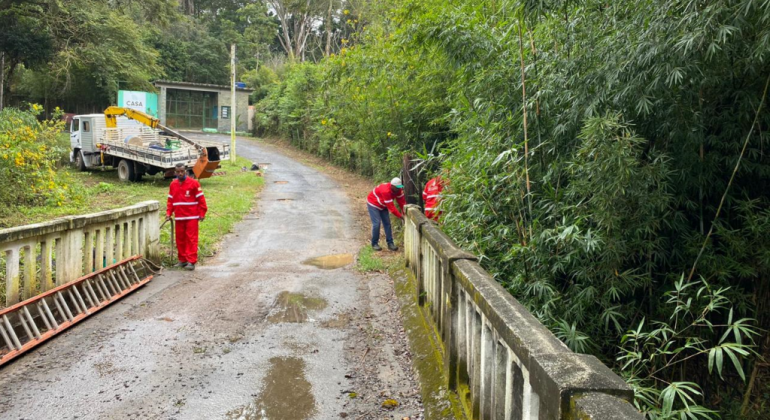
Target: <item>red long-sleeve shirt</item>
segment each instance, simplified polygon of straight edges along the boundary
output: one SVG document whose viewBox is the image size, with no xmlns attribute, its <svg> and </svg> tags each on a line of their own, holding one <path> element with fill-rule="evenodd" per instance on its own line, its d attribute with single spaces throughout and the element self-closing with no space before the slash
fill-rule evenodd
<svg viewBox="0 0 770 420">
<path fill-rule="evenodd" d="M 396 207 L 393 201 L 396 200 L 402 210 L 405 207 L 406 203 L 405 197 L 403 189 L 398 189 L 398 195 L 394 196 L 392 192 L 392 188 L 390 183 L 384 183 L 379 185 L 370 192 L 367 199 L 367 204 L 380 210 L 388 209 L 392 213 L 399 218 L 403 218 L 403 216 Z"/>
<path fill-rule="evenodd" d="M 207 210 L 207 204 L 201 187 L 198 181 L 188 176 L 181 182 L 177 180 L 172 181 L 170 186 L 167 203 L 167 216 L 174 215 L 176 221 L 187 220 L 200 219 L 205 217 Z"/>
<path fill-rule="evenodd" d="M 441 198 L 441 193 L 443 190 L 442 180 L 439 176 L 428 181 L 422 195 L 425 207 L 425 213 L 427 217 L 434 220 L 438 220 L 440 213 L 438 210 L 438 206 Z"/>
</svg>

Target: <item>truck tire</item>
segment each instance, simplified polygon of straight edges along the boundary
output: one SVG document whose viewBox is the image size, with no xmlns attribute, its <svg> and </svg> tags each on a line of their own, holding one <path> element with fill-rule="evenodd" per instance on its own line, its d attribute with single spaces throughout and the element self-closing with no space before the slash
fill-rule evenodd
<svg viewBox="0 0 770 420">
<path fill-rule="evenodd" d="M 86 171 L 87 169 L 82 152 L 78 149 L 76 149 L 74 153 L 75 154 L 74 159 L 74 164 L 76 168 L 77 169 L 82 172 Z"/>
<path fill-rule="evenodd" d="M 118 175 L 120 180 L 124 182 L 133 182 L 137 181 L 137 178 L 133 162 L 122 158 L 118 164 Z"/>
</svg>

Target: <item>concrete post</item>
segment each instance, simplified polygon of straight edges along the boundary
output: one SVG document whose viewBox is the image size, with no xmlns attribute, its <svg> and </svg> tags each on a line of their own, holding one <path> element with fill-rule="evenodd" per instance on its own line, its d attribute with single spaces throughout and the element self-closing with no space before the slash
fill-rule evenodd
<svg viewBox="0 0 770 420">
<path fill-rule="evenodd" d="M 160 251 L 160 230 L 159 226 L 160 212 L 158 209 L 151 212 L 147 215 L 145 224 L 146 228 L 146 247 L 145 254 L 147 259 L 159 264 L 161 260 Z"/>
<path fill-rule="evenodd" d="M 236 48 L 235 44 L 232 44 L 231 49 L 231 108 L 229 117 L 231 121 L 230 128 L 231 126 L 231 136 L 230 159 L 233 164 L 236 162 L 236 122 L 237 112 L 236 89 L 235 85 L 236 81 L 236 73 L 235 60 Z"/>
</svg>

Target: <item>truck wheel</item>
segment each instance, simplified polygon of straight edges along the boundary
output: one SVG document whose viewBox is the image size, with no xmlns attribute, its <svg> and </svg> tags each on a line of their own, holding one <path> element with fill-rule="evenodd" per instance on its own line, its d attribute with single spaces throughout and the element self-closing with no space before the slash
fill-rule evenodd
<svg viewBox="0 0 770 420">
<path fill-rule="evenodd" d="M 119 162 L 118 167 L 118 175 L 120 180 L 124 182 L 136 182 L 136 174 L 133 163 L 125 159 L 124 159 Z"/>
<path fill-rule="evenodd" d="M 74 164 L 77 169 L 82 172 L 87 170 L 82 153 L 80 150 L 75 150 L 75 155 Z"/>
</svg>

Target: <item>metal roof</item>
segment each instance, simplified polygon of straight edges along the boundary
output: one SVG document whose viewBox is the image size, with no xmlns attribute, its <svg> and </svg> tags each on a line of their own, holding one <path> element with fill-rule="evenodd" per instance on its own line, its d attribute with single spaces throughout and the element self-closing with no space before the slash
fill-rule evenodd
<svg viewBox="0 0 770 420">
<path fill-rule="evenodd" d="M 202 83 L 185 82 L 162 80 L 158 80 L 153 83 L 157 87 L 162 86 L 166 87 L 179 88 L 187 87 L 196 88 L 205 88 L 214 90 L 229 91 L 232 89 L 229 86 L 225 85 L 208 84 Z M 236 87 L 236 91 L 247 92 L 253 92 L 255 89 L 245 88 L 240 88 Z"/>
</svg>

